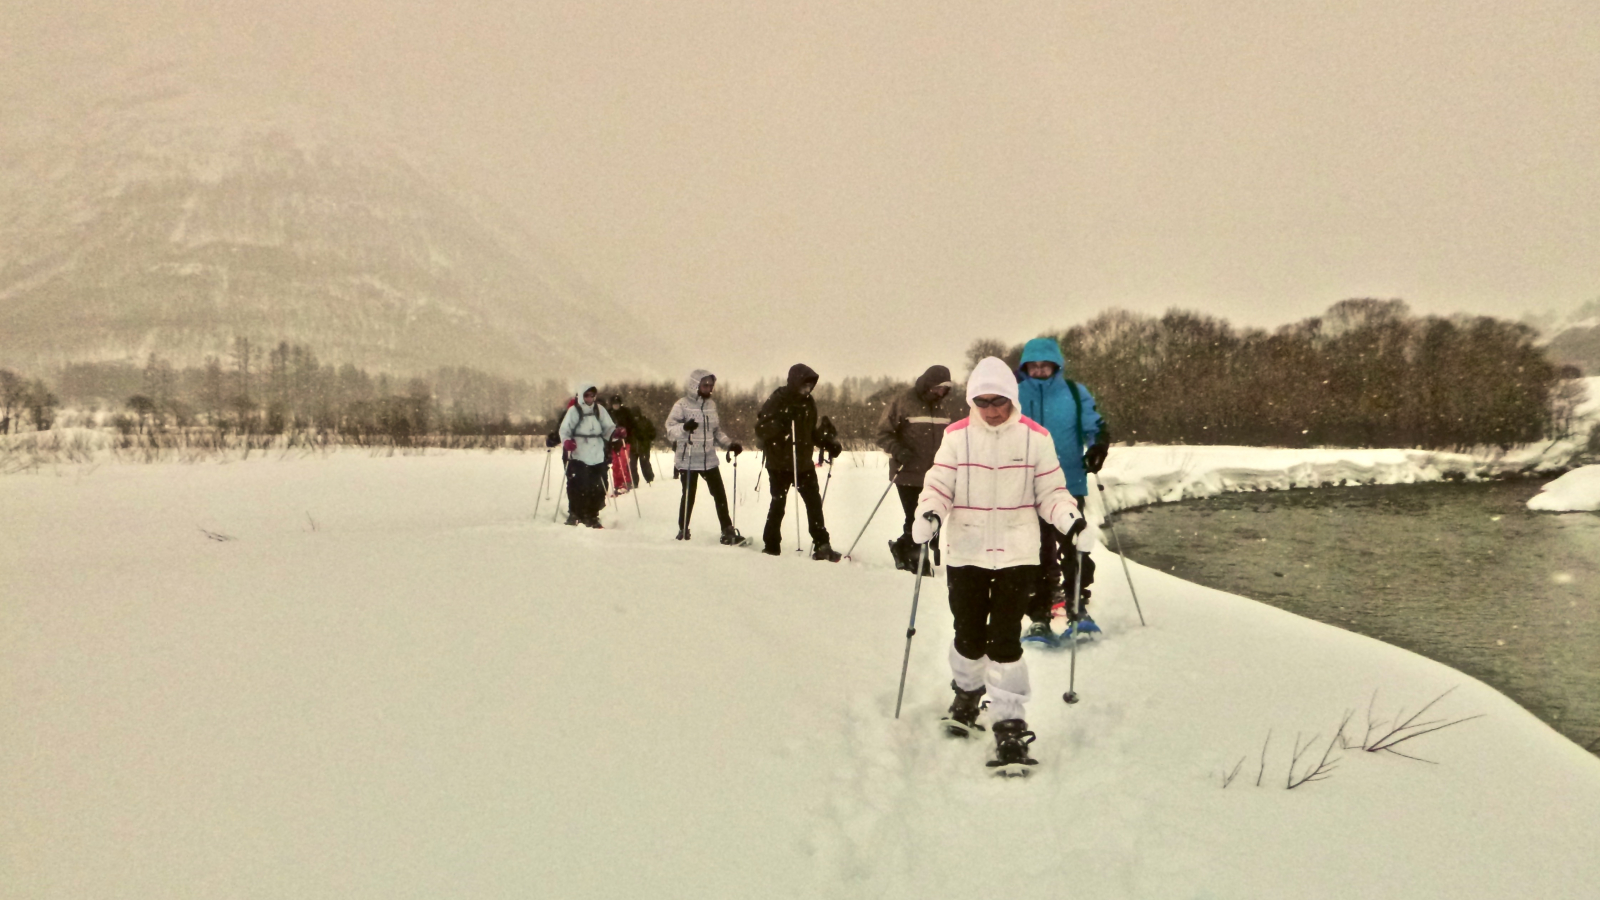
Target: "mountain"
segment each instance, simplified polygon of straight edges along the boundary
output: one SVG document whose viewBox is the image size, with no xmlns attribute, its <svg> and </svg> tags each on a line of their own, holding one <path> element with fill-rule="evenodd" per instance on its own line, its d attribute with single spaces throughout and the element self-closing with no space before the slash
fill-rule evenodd
<svg viewBox="0 0 1600 900">
<path fill-rule="evenodd" d="M 1600 299 L 1592 300 L 1573 311 L 1547 329 L 1552 335 L 1547 344 L 1547 352 L 1551 360 L 1559 365 L 1570 365 L 1578 367 L 1586 376 L 1600 375 Z"/>
<path fill-rule="evenodd" d="M 635 319 L 535 243 L 514 216 L 455 184 L 450 166 L 354 111 L 328 102 L 266 97 L 243 83 L 169 64 L 102 79 L 46 101 L 9 99 L 0 144 L 0 365 L 36 372 L 70 361 L 138 359 L 155 352 L 182 366 L 225 354 L 236 334 L 267 344 L 284 340 L 309 346 L 323 360 L 402 374 L 457 364 L 517 377 L 650 375 L 643 360 L 663 361 L 662 348 L 593 325 Z"/>
</svg>

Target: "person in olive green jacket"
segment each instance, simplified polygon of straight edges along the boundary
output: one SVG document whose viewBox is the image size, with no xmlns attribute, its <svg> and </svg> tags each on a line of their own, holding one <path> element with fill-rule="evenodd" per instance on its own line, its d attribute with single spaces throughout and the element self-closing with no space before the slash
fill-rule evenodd
<svg viewBox="0 0 1600 900">
<path fill-rule="evenodd" d="M 932 465 L 946 428 L 953 420 L 944 406 L 952 385 L 949 369 L 940 364 L 928 368 L 908 390 L 894 397 L 886 407 L 877 425 L 876 444 L 890 456 L 889 476 L 897 491 L 905 514 L 901 536 L 889 544 L 897 569 L 915 572 L 918 555 L 916 546 L 911 538 L 912 516 L 923 486 L 925 474 Z"/>
</svg>

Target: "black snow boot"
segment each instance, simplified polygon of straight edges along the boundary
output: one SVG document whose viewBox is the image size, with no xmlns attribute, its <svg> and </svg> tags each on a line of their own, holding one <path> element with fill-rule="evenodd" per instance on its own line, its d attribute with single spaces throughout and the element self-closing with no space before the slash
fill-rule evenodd
<svg viewBox="0 0 1600 900">
<path fill-rule="evenodd" d="M 917 559 L 919 555 L 916 549 L 916 545 L 907 537 L 903 536 L 890 542 L 889 547 L 897 569 L 905 571 L 915 571 Z"/>
<path fill-rule="evenodd" d="M 761 553 L 772 556 L 781 556 L 781 549 L 779 545 L 775 544 L 765 544 Z"/>
<path fill-rule="evenodd" d="M 579 523 L 579 519 L 577 515 L 569 512 L 569 514 L 565 522 L 565 525 L 570 526 L 575 526 Z"/>
<path fill-rule="evenodd" d="M 830 544 L 825 541 L 814 545 L 812 556 L 812 560 L 824 560 L 832 562 L 837 562 L 842 559 L 842 555 L 832 549 Z"/>
<path fill-rule="evenodd" d="M 1012 777 L 1028 775 L 1031 767 L 1039 763 L 1028 755 L 1028 746 L 1035 740 L 1035 734 L 1027 729 L 1023 719 L 1008 719 L 993 724 L 993 730 L 996 740 L 996 758 L 985 763 L 996 774 Z"/>
<path fill-rule="evenodd" d="M 722 530 L 719 542 L 724 545 L 735 546 L 741 546 L 748 542 L 737 530 L 730 526 Z"/>
<path fill-rule="evenodd" d="M 984 731 L 984 727 L 975 723 L 981 709 L 981 699 L 985 692 L 984 685 L 970 691 L 961 690 L 953 680 L 951 686 L 955 693 L 955 697 L 946 716 L 941 719 L 941 724 L 950 737 L 968 738 L 973 730 Z"/>
<path fill-rule="evenodd" d="M 580 520 L 581 524 L 593 529 L 602 529 L 603 527 L 601 522 L 597 516 L 590 516 Z"/>
<path fill-rule="evenodd" d="M 683 527 L 677 534 L 676 539 L 681 541 L 690 540 L 690 529 L 687 527 Z"/>
</svg>

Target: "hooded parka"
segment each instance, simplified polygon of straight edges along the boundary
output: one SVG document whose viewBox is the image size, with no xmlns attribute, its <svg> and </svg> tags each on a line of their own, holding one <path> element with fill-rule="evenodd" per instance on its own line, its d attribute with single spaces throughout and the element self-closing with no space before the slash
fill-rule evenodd
<svg viewBox="0 0 1600 900">
<path fill-rule="evenodd" d="M 680 471 L 706 471 L 718 468 L 718 450 L 731 448 L 733 440 L 720 431 L 720 421 L 715 401 L 699 395 L 699 386 L 706 377 L 715 377 L 711 371 L 697 368 L 689 374 L 684 383 L 684 394 L 675 402 L 665 422 L 666 434 L 675 447 L 675 468 Z M 697 427 L 692 431 L 685 431 L 684 424 L 690 421 L 697 422 Z"/>
<path fill-rule="evenodd" d="M 756 432 L 766 453 L 766 467 L 773 472 L 793 472 L 796 454 L 809 463 L 812 447 L 833 449 L 834 439 L 825 440 L 817 432 L 817 411 L 814 399 L 808 394 L 800 390 L 805 384 L 816 385 L 819 375 L 805 364 L 795 364 L 789 371 L 785 386 L 778 388 L 763 404 L 758 414 Z"/>
<path fill-rule="evenodd" d="M 584 404 L 583 397 L 586 392 L 598 386 L 592 382 L 579 382 L 575 394 L 575 402 L 567 410 L 558 431 L 561 440 L 574 440 L 577 444 L 570 457 L 586 465 L 599 465 L 606 462 L 605 446 L 615 429 L 615 425 L 608 411 L 600 403 Z"/>
<path fill-rule="evenodd" d="M 930 367 L 917 379 L 912 388 L 895 396 L 886 407 L 877 425 L 876 442 L 890 457 L 889 468 L 891 481 L 898 485 L 920 487 L 924 481 L 924 475 L 932 465 L 946 428 L 952 422 L 945 408 L 948 398 L 932 398 L 929 393 L 936 387 L 950 384 L 951 376 L 947 367 L 936 365 Z"/>
<path fill-rule="evenodd" d="M 1079 517 L 1077 505 L 1067 488 L 1049 432 L 1018 410 L 1016 380 L 1003 362 L 990 356 L 977 364 L 967 385 L 967 398 L 996 394 L 1012 400 L 1009 418 L 999 426 L 989 426 L 978 411 L 947 427 L 932 467 L 928 470 L 916 512 L 919 519 L 929 511 L 941 518 L 944 563 L 949 567 L 972 566 L 990 569 L 1038 565 L 1040 548 L 1039 521 L 1041 517 L 1065 535 Z"/>
<path fill-rule="evenodd" d="M 1022 414 L 1044 426 L 1049 432 L 1069 490 L 1075 496 L 1087 496 L 1087 476 L 1083 461 L 1084 453 L 1104 430 L 1104 421 L 1096 409 L 1094 399 L 1086 388 L 1066 379 L 1064 357 L 1057 342 L 1049 338 L 1036 338 L 1026 342 L 1015 377 L 1018 382 L 1019 402 Z M 1057 370 L 1049 379 L 1036 379 L 1026 375 L 1027 362 L 1052 362 Z"/>
</svg>

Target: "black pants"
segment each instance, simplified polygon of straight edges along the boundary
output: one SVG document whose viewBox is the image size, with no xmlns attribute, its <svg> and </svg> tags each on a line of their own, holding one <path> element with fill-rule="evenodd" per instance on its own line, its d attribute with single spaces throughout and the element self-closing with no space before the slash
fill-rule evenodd
<svg viewBox="0 0 1600 900">
<path fill-rule="evenodd" d="M 713 499 L 721 530 L 726 531 L 733 527 L 729 512 L 728 502 L 718 467 L 701 472 L 691 471 L 677 473 L 680 479 L 688 479 L 682 482 L 684 495 L 680 502 L 679 519 L 680 529 L 687 527 L 692 517 L 698 482 L 704 481 Z"/>
<path fill-rule="evenodd" d="M 1074 547 L 1067 546 L 1063 557 L 1064 537 L 1049 523 L 1040 519 L 1041 548 L 1037 582 L 1028 608 L 1028 617 L 1035 622 L 1048 622 L 1051 617 L 1051 597 L 1058 586 L 1069 592 L 1077 573 L 1079 555 Z M 1089 594 L 1088 588 L 1094 581 L 1095 563 L 1091 558 L 1083 557 L 1083 570 L 1080 588 L 1086 604 Z M 1079 507 L 1083 510 L 1084 498 L 1076 497 Z M 1067 602 L 1072 604 L 1073 600 L 1069 595 Z"/>
<path fill-rule="evenodd" d="M 771 493 L 771 503 L 763 532 L 763 540 L 766 548 L 778 548 L 781 542 L 787 493 L 794 482 L 793 473 L 786 470 L 773 470 L 768 468 Z M 815 469 L 808 465 L 801 469 L 797 490 L 804 502 L 809 533 L 814 544 L 829 543 L 829 535 L 825 527 L 818 481 Z"/>
<path fill-rule="evenodd" d="M 947 571 L 950 605 L 954 620 L 956 650 L 963 657 L 976 660 L 986 656 L 997 663 L 1013 662 L 1021 658 L 1020 629 L 1021 621 L 1038 579 L 1038 566 L 1028 565 L 994 569 L 972 566 L 951 567 Z"/>
<path fill-rule="evenodd" d="M 630 444 L 631 475 L 635 486 L 640 484 L 640 473 L 642 469 L 646 482 L 653 482 L 654 476 L 652 465 L 650 459 L 650 447 L 643 445 Z"/>
<path fill-rule="evenodd" d="M 587 465 L 573 458 L 567 465 L 566 476 L 569 507 L 571 514 L 581 520 L 596 518 L 605 506 L 606 485 L 605 476 L 609 468 L 609 464 Z"/>
<path fill-rule="evenodd" d="M 923 489 L 923 485 L 902 485 L 896 484 L 896 490 L 904 511 L 903 527 L 901 540 L 903 544 L 908 546 L 912 543 L 911 532 L 915 510 L 921 493 Z"/>
</svg>

